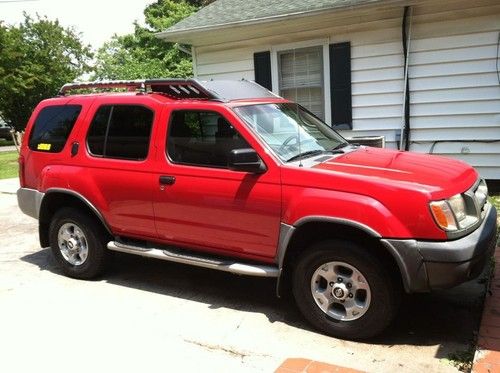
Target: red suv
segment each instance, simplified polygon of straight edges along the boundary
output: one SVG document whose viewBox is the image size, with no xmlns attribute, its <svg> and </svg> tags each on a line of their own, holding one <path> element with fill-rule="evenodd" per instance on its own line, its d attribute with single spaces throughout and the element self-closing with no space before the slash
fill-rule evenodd
<svg viewBox="0 0 500 373">
<path fill-rule="evenodd" d="M 494 250 L 496 234 L 496 210 L 487 200 L 487 186 L 472 167 L 458 160 L 351 144 L 303 107 L 279 97 L 250 81 L 145 80 L 65 85 L 57 97 L 40 102 L 29 121 L 21 150 L 19 204 L 24 213 L 39 219 L 40 246 L 50 246 L 65 275 L 86 280 L 102 274 L 111 250 L 194 265 L 238 274 L 277 278 L 277 295 L 290 288 L 301 312 L 318 329 L 333 336 L 354 339 L 368 338 L 382 331 L 395 316 L 401 291 L 411 293 L 451 287 L 478 276 Z"/>
</svg>

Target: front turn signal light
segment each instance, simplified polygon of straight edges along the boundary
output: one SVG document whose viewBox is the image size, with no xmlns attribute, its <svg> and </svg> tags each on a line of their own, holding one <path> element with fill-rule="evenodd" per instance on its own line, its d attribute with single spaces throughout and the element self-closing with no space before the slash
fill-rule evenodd
<svg viewBox="0 0 500 373">
<path fill-rule="evenodd" d="M 449 205 L 446 201 L 436 201 L 430 203 L 430 208 L 433 216 L 438 226 L 443 229 L 447 231 L 452 231 L 457 230 L 457 224 L 452 210 Z"/>
</svg>

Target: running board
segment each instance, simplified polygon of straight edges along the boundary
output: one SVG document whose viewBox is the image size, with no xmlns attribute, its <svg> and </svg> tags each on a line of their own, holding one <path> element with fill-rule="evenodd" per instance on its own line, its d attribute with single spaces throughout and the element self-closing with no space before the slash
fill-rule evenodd
<svg viewBox="0 0 500 373">
<path fill-rule="evenodd" d="M 121 243 L 121 242 L 112 241 L 107 244 L 107 248 L 111 250 L 131 254 L 185 264 L 222 271 L 240 275 L 246 275 L 260 277 L 279 277 L 279 268 L 267 265 L 251 264 L 231 261 L 225 259 L 193 253 L 185 250 L 168 247 L 160 249 L 154 248 L 149 248 Z"/>
</svg>

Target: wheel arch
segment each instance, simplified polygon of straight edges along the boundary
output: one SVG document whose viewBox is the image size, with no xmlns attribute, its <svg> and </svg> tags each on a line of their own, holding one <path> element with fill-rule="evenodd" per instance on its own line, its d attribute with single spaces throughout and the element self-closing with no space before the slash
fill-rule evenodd
<svg viewBox="0 0 500 373">
<path fill-rule="evenodd" d="M 40 205 L 39 222 L 39 236 L 41 247 L 46 247 L 50 246 L 48 229 L 52 218 L 56 211 L 61 207 L 65 207 L 72 206 L 87 212 L 91 216 L 97 219 L 111 236 L 114 236 L 104 217 L 101 213 L 89 200 L 79 193 L 71 190 L 60 188 L 50 188 L 45 193 Z"/>
<path fill-rule="evenodd" d="M 294 262 L 298 255 L 306 250 L 314 243 L 325 240 L 332 239 L 343 239 L 353 241 L 364 246 L 368 245 L 374 249 L 376 253 L 389 267 L 393 276 L 407 289 L 407 280 L 405 264 L 393 249 L 392 250 L 381 242 L 381 235 L 371 228 L 361 223 L 355 221 L 339 218 L 320 216 L 309 216 L 298 220 L 294 225 L 281 224 L 279 245 L 276 260 L 280 273 L 277 290 L 278 295 L 282 294 L 289 284 L 291 274 Z"/>
</svg>

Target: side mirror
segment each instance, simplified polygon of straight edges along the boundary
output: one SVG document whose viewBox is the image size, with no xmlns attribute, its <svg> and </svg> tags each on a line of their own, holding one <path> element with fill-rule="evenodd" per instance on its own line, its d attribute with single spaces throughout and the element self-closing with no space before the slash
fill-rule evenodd
<svg viewBox="0 0 500 373">
<path fill-rule="evenodd" d="M 254 173 L 263 173 L 267 170 L 266 166 L 254 149 L 248 148 L 242 149 L 234 149 L 230 152 L 228 161 L 228 165 L 229 169 L 236 171 L 240 171 Z"/>
</svg>

